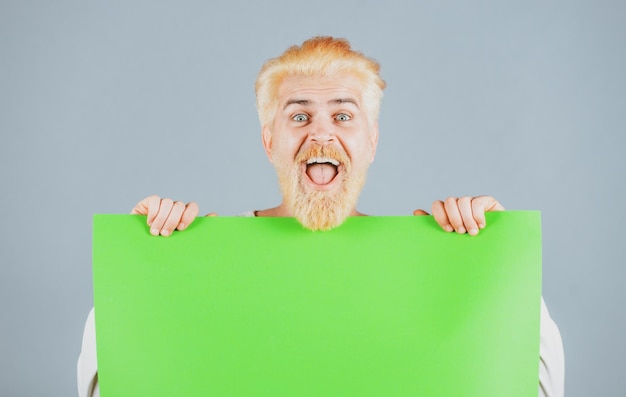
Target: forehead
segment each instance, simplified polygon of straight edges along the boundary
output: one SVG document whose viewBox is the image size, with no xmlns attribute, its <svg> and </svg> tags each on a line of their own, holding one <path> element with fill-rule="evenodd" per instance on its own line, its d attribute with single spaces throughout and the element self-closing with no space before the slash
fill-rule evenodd
<svg viewBox="0 0 626 397">
<path fill-rule="evenodd" d="M 305 100 L 312 104 L 319 103 L 326 103 L 340 99 L 352 99 L 359 107 L 362 101 L 362 97 L 363 87 L 361 81 L 356 77 L 352 75 L 324 76 L 316 77 L 302 76 L 297 75 L 286 77 L 280 84 L 277 94 L 277 98 L 280 108 L 283 108 L 288 102 Z"/>
</svg>

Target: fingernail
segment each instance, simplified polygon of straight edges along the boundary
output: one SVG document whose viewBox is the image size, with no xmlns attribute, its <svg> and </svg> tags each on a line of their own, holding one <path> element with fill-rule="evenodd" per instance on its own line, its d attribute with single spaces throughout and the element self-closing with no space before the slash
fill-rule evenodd
<svg viewBox="0 0 626 397">
<path fill-rule="evenodd" d="M 474 228 L 473 228 L 469 230 L 469 234 L 473 236 L 478 234 L 478 229 Z"/>
<path fill-rule="evenodd" d="M 170 235 L 170 231 L 169 230 L 165 230 L 165 229 L 161 231 L 161 235 L 164 236 L 168 236 Z"/>
<path fill-rule="evenodd" d="M 485 224 L 481 223 L 477 226 L 481 229 L 483 229 L 485 226 Z"/>
<path fill-rule="evenodd" d="M 453 231 L 453 227 L 450 225 L 446 225 L 444 228 L 444 230 L 448 232 L 452 232 Z"/>
<path fill-rule="evenodd" d="M 150 229 L 150 233 L 155 236 L 157 236 L 159 234 L 159 230 L 155 228 L 151 228 L 153 229 Z"/>
<path fill-rule="evenodd" d="M 457 231 L 459 234 L 463 234 L 467 231 L 466 230 L 465 228 L 461 226 Z"/>
<path fill-rule="evenodd" d="M 183 230 L 186 226 L 184 223 L 180 223 L 177 229 L 179 230 Z"/>
</svg>

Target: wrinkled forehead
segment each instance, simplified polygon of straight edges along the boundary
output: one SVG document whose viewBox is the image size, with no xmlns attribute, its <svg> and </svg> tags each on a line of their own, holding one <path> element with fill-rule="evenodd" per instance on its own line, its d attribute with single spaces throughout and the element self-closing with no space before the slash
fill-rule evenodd
<svg viewBox="0 0 626 397">
<path fill-rule="evenodd" d="M 280 111 L 287 104 L 296 101 L 305 101 L 325 103 L 337 100 L 348 100 L 355 103 L 357 107 L 361 107 L 363 95 L 364 87 L 359 78 L 353 75 L 315 76 L 291 75 L 284 78 L 279 85 L 276 99 Z"/>
</svg>

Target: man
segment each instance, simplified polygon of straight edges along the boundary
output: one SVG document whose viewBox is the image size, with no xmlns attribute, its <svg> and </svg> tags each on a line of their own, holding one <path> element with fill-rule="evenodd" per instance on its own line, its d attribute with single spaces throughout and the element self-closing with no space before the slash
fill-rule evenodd
<svg viewBox="0 0 626 397">
<path fill-rule="evenodd" d="M 327 230 L 341 225 L 348 216 L 361 216 L 356 207 L 358 197 L 364 184 L 368 168 L 375 156 L 378 138 L 378 113 L 385 83 L 379 75 L 379 64 L 352 49 L 347 41 L 328 37 L 317 37 L 289 49 L 279 57 L 268 61 L 260 71 L 256 84 L 257 106 L 262 128 L 262 141 L 269 160 L 275 165 L 282 194 L 282 201 L 277 207 L 249 212 L 247 216 L 294 217 L 305 227 L 312 230 Z M 504 210 L 501 204 L 491 196 L 451 198 L 444 201 L 435 201 L 431 210 L 438 224 L 446 231 L 475 235 L 486 226 L 484 212 Z M 539 390 L 539 396 L 563 396 L 563 356 L 560 335 L 542 302 Z M 170 236 L 175 230 L 183 231 L 199 214 L 198 205 L 150 196 L 137 204 L 130 213 L 146 215 L 152 235 Z M 98 396 L 97 365 L 95 350 L 95 329 L 92 310 L 86 325 L 81 355 L 78 364 L 79 395 L 84 396 Z M 414 215 L 427 215 L 424 210 L 415 210 Z"/>
</svg>

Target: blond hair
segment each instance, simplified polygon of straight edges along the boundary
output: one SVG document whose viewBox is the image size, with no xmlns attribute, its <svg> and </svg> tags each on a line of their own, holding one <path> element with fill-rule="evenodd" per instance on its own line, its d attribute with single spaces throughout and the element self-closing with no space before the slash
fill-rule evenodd
<svg viewBox="0 0 626 397">
<path fill-rule="evenodd" d="M 371 125 L 377 121 L 385 82 L 379 75 L 380 65 L 374 60 L 359 52 L 353 50 L 347 40 L 325 36 L 317 36 L 306 41 L 300 46 L 293 46 L 287 49 L 281 56 L 268 60 L 261 69 L 258 75 L 255 88 L 257 101 L 257 109 L 262 126 L 269 125 L 273 122 L 278 106 L 278 89 L 285 78 L 291 76 L 321 77 L 353 74 L 363 83 L 363 106 Z"/>
</svg>

